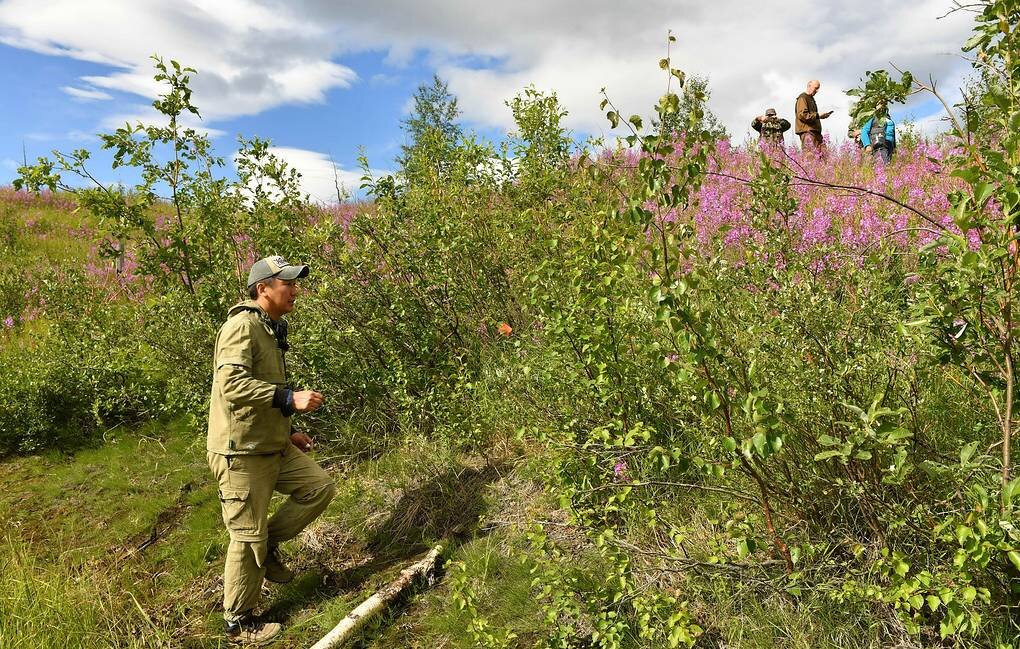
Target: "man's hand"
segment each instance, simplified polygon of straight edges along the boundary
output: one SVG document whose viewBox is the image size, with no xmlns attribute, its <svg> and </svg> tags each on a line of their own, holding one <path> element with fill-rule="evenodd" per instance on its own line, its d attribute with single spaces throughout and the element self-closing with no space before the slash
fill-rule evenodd
<svg viewBox="0 0 1020 649">
<path fill-rule="evenodd" d="M 313 448 L 313 441 L 311 437 L 306 434 L 301 432 L 290 434 L 290 439 L 291 443 L 303 452 L 307 452 Z"/>
<path fill-rule="evenodd" d="M 827 118 L 832 115 L 834 111 L 831 111 L 831 110 L 824 113 L 820 114 L 820 119 L 823 119 Z"/>
<path fill-rule="evenodd" d="M 300 413 L 311 412 L 319 408 L 323 402 L 323 397 L 319 392 L 308 390 L 303 391 L 298 391 L 293 393 L 294 411 Z"/>
<path fill-rule="evenodd" d="M 762 115 L 755 117 L 755 121 L 759 122 L 763 122 L 766 121 L 767 117 L 768 116 Z"/>
</svg>

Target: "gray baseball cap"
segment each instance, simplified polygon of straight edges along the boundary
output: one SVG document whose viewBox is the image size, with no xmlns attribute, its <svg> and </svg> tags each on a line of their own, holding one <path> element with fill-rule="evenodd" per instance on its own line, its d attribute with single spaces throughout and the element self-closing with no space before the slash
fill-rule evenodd
<svg viewBox="0 0 1020 649">
<path fill-rule="evenodd" d="M 777 113 L 775 108 L 768 108 L 765 113 L 766 116 L 775 116 Z"/>
<path fill-rule="evenodd" d="M 305 277 L 309 274 L 309 267 L 305 265 L 292 265 L 284 257 L 276 255 L 264 258 L 256 262 L 250 270 L 247 284 L 249 288 L 259 282 L 271 278 L 278 278 L 286 280 L 292 280 Z"/>
</svg>

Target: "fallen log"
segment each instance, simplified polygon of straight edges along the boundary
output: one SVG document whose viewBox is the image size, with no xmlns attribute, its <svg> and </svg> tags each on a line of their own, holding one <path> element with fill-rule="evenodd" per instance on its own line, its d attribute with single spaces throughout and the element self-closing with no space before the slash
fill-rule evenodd
<svg viewBox="0 0 1020 649">
<path fill-rule="evenodd" d="M 443 550 L 443 544 L 439 543 L 427 553 L 424 558 L 401 571 L 397 579 L 375 593 L 363 602 L 350 613 L 326 635 L 313 645 L 311 649 L 332 649 L 351 639 L 366 621 L 381 612 L 420 576 L 428 576 L 434 568 L 437 560 Z"/>
</svg>

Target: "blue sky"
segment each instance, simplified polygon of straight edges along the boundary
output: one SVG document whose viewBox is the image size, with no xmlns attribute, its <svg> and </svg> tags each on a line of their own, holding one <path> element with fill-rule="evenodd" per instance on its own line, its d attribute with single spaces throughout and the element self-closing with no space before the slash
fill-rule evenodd
<svg viewBox="0 0 1020 649">
<path fill-rule="evenodd" d="M 357 185 L 356 157 L 363 146 L 374 170 L 389 171 L 404 139 L 400 127 L 417 86 L 439 73 L 458 97 L 466 126 L 493 141 L 513 127 L 506 101 L 528 84 L 557 93 L 569 113 L 566 124 L 578 135 L 614 136 L 597 106 L 604 86 L 624 113 L 647 114 L 664 87 L 656 62 L 663 56 L 667 28 L 678 35 L 673 65 L 709 77 L 713 94 L 710 106 L 740 143 L 748 135 L 750 119 L 772 105 L 789 118 L 794 99 L 810 78 L 822 79 L 819 107 L 837 111 L 825 126 L 838 139 L 846 131 L 848 98 L 842 93 L 868 71 L 894 63 L 924 77 L 932 73 L 947 90 L 959 86 L 969 66 L 957 55 L 971 25 L 963 13 L 940 18 L 950 7 L 948 0 L 876 1 L 849 5 L 835 0 L 761 0 L 750 13 L 743 1 L 646 0 L 637 6 L 602 0 L 523 1 L 484 5 L 460 0 L 355 2 L 331 0 L 89 0 L 0 0 L 0 79 L 5 94 L 0 109 L 0 185 L 11 182 L 24 147 L 30 159 L 54 149 L 98 148 L 97 132 L 107 131 L 124 120 L 153 119 L 147 107 L 156 92 L 149 55 L 155 52 L 196 68 L 195 98 L 220 155 L 231 157 L 239 134 L 270 138 L 281 155 L 305 173 L 306 189 L 324 201 L 332 195 L 332 157 L 348 185 Z M 938 129 L 936 103 L 920 97 L 893 111 L 896 117 L 912 116 L 929 132 Z M 108 161 L 99 156 L 94 167 L 102 181 L 132 181 L 108 169 Z M 790 17 L 814 15 L 812 25 Z"/>
<path fill-rule="evenodd" d="M 373 166 L 383 171 L 393 168 L 393 161 L 405 140 L 399 124 L 407 117 L 407 105 L 420 83 L 429 83 L 434 70 L 419 57 L 397 67 L 385 63 L 386 51 L 369 51 L 343 57 L 343 63 L 358 71 L 358 80 L 349 88 L 329 89 L 321 102 L 274 106 L 260 113 L 209 122 L 219 154 L 229 156 L 236 148 L 237 136 L 269 137 L 277 147 L 317 152 L 333 160 L 341 169 L 357 171 L 359 151 L 364 150 Z M 0 107 L 0 123 L 15 126 L 0 131 L 0 159 L 5 163 L 0 171 L 0 184 L 7 184 L 15 175 L 13 167 L 22 162 L 23 153 L 30 162 L 54 149 L 67 150 L 83 147 L 95 152 L 95 166 L 104 182 L 131 182 L 134 177 L 109 169 L 109 157 L 102 154 L 97 134 L 111 113 L 111 104 L 132 105 L 144 103 L 144 99 L 126 91 L 104 90 L 111 100 L 84 100 L 71 96 L 61 88 L 81 86 L 80 77 L 108 73 L 114 67 L 0 45 L 0 82 L 8 91 Z M 500 138 L 502 130 L 475 124 L 475 130 L 492 140 Z"/>
</svg>

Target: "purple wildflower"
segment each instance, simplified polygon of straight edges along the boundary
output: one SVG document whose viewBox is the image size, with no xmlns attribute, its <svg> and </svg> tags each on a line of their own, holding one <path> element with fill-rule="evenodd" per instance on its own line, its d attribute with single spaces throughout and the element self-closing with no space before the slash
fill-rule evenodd
<svg viewBox="0 0 1020 649">
<path fill-rule="evenodd" d="M 625 479 L 627 475 L 627 466 L 625 461 L 619 459 L 614 466 L 613 471 L 615 481 L 620 481 Z"/>
</svg>

